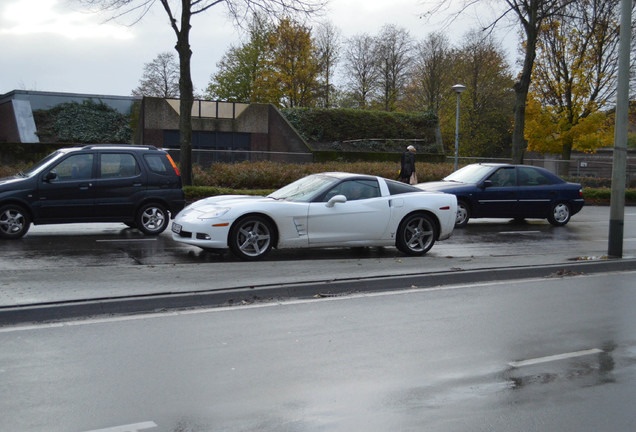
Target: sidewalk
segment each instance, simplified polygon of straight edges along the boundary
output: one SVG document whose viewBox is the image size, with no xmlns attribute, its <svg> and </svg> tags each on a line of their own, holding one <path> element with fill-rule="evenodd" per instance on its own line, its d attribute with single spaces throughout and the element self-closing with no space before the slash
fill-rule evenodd
<svg viewBox="0 0 636 432">
<path fill-rule="evenodd" d="M 532 254 L 501 257 L 451 257 L 446 255 L 442 242 L 437 249 L 424 257 L 365 258 L 348 260 L 312 260 L 311 270 L 292 261 L 226 262 L 196 264 L 156 265 L 114 267 L 104 266 L 52 269 L 7 270 L 0 272 L 0 325 L 34 321 L 53 320 L 92 315 L 136 313 L 170 309 L 230 305 L 295 298 L 318 298 L 357 292 L 419 288 L 527 278 L 568 277 L 589 273 L 636 270 L 636 258 L 610 259 L 593 259 L 577 261 L 551 254 Z"/>
</svg>

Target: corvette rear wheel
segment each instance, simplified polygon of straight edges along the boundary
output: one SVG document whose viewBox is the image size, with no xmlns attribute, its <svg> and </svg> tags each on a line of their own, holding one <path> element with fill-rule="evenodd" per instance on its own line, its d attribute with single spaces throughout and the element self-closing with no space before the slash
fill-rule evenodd
<svg viewBox="0 0 636 432">
<path fill-rule="evenodd" d="M 229 239 L 229 247 L 233 254 L 244 260 L 257 260 L 262 258 L 272 249 L 272 244 L 273 230 L 269 221 L 262 217 L 258 216 L 247 216 L 237 222 L 230 232 Z"/>
<path fill-rule="evenodd" d="M 409 216 L 402 221 L 398 230 L 396 246 L 400 251 L 408 255 L 416 256 L 425 254 L 434 244 L 437 237 L 436 226 L 431 216 L 421 213 L 417 213 Z"/>
</svg>

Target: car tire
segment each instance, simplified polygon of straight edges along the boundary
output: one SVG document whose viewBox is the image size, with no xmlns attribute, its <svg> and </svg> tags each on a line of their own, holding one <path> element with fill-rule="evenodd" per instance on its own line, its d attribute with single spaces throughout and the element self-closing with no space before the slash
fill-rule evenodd
<svg viewBox="0 0 636 432">
<path fill-rule="evenodd" d="M 25 235 L 29 229 L 31 224 L 31 219 L 29 214 L 22 206 L 15 204 L 8 204 L 0 207 L 0 238 L 9 239 L 18 239 Z"/>
<path fill-rule="evenodd" d="M 243 260 L 247 260 L 251 261 L 260 259 L 267 255 L 272 248 L 274 232 L 270 222 L 266 219 L 260 216 L 252 215 L 254 216 L 247 216 L 237 221 L 233 226 L 230 232 L 228 241 L 229 247 L 233 254 Z"/>
<path fill-rule="evenodd" d="M 466 226 L 470 218 L 470 210 L 469 206 L 466 202 L 462 200 L 457 200 L 457 213 L 455 225 L 456 228 L 460 228 Z"/>
<path fill-rule="evenodd" d="M 400 224 L 397 235 L 396 246 L 400 251 L 408 255 L 417 256 L 425 254 L 434 244 L 437 237 L 437 228 L 435 223 L 431 216 L 423 213 L 416 213 L 405 218 Z"/>
<path fill-rule="evenodd" d="M 561 226 L 565 225 L 569 222 L 571 215 L 571 211 L 568 203 L 560 202 L 553 205 L 547 219 L 548 219 L 549 223 L 555 226 Z"/>
<path fill-rule="evenodd" d="M 167 227 L 169 220 L 169 215 L 166 209 L 163 205 L 156 203 L 150 203 L 144 205 L 138 210 L 135 225 L 141 232 L 147 235 L 157 235 L 163 232 Z"/>
</svg>

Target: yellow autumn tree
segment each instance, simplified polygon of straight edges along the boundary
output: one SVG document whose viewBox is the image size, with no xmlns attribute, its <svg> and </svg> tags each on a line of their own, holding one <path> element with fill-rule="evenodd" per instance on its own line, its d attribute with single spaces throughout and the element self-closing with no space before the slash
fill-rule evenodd
<svg viewBox="0 0 636 432">
<path fill-rule="evenodd" d="M 311 29 L 284 17 L 280 22 L 275 32 L 270 35 L 271 63 L 270 62 L 272 75 L 268 78 L 275 80 L 281 93 L 280 104 L 285 107 L 310 107 L 315 105 L 316 95 L 320 65 L 315 47 L 311 35 Z"/>
<path fill-rule="evenodd" d="M 619 0 L 580 0 L 569 5 L 569 20 L 553 20 L 543 25 L 537 45 L 537 58 L 533 72 L 533 82 L 526 107 L 525 137 L 528 141 L 528 149 L 545 153 L 560 153 L 563 160 L 570 160 L 571 150 L 591 151 L 611 144 L 613 140 L 611 124 L 601 109 L 615 96 L 615 83 L 618 65 L 618 16 Z"/>
</svg>

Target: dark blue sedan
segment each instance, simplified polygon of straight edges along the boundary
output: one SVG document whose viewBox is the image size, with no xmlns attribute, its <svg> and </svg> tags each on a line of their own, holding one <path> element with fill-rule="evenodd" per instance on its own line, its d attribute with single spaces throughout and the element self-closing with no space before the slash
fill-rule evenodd
<svg viewBox="0 0 636 432">
<path fill-rule="evenodd" d="M 464 227 L 470 218 L 511 218 L 515 219 L 536 218 L 547 219 L 552 225 L 561 226 L 568 223 L 571 216 L 579 212 L 584 204 L 581 184 L 567 182 L 545 169 L 532 166 L 487 163 L 467 165 L 438 182 L 419 183 L 416 187 L 428 191 L 440 191 L 456 195 L 458 204 L 456 227 Z"/>
</svg>

